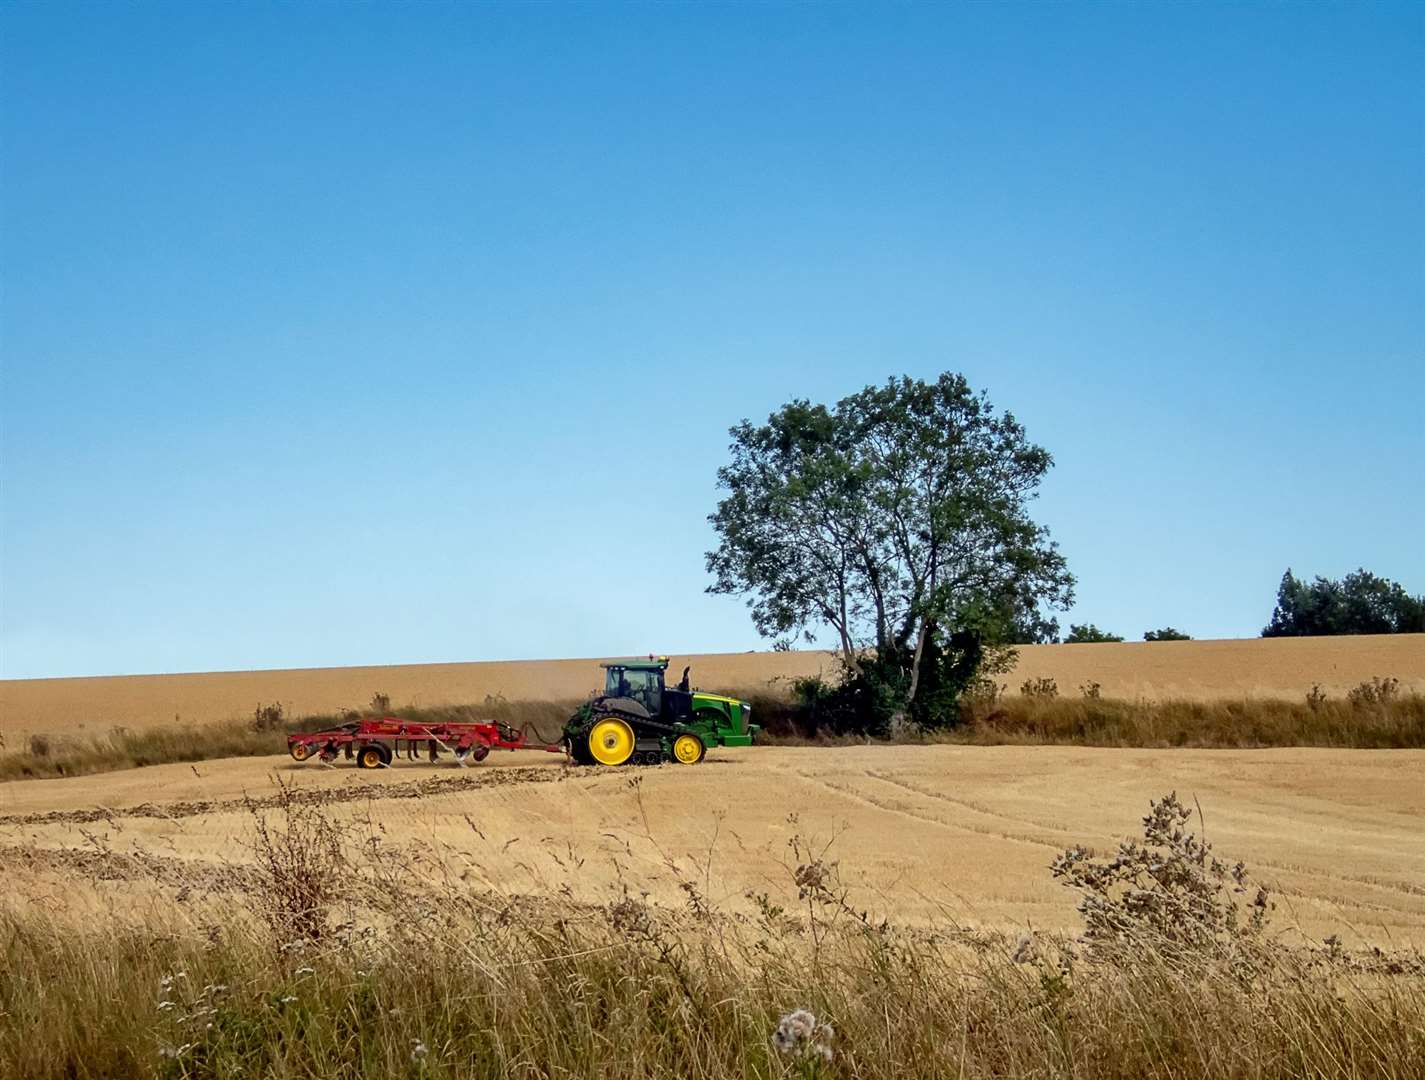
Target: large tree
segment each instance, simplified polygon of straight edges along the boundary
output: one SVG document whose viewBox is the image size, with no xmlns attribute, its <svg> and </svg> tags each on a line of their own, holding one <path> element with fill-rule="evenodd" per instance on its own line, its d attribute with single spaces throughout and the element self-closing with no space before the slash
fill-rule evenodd
<svg viewBox="0 0 1425 1080">
<path fill-rule="evenodd" d="M 1281 580 L 1275 609 L 1269 623 L 1262 631 L 1263 637 L 1401 633 L 1425 632 L 1425 597 L 1411 596 L 1401 585 L 1360 569 L 1338 581 L 1319 576 L 1311 582 L 1299 581 L 1289 568 Z"/>
<path fill-rule="evenodd" d="M 706 562 L 715 579 L 710 592 L 746 595 L 755 625 L 763 635 L 784 644 L 795 636 L 812 642 L 823 629 L 834 635 L 848 670 L 858 674 L 868 658 L 902 676 L 901 696 L 912 703 L 931 665 L 965 653 L 966 632 L 978 643 L 1013 638 L 1015 622 L 1041 605 L 1063 608 L 1072 600 L 1073 579 L 1046 528 L 1032 520 L 1028 507 L 1053 460 L 1045 449 L 1032 443 L 1012 414 L 998 411 L 960 375 L 948 373 L 929 383 L 904 377 L 854 393 L 831 407 L 794 399 L 757 427 L 747 420 L 732 428 L 731 462 L 718 471 L 719 487 L 726 492 L 710 519 L 720 539 Z"/>
</svg>

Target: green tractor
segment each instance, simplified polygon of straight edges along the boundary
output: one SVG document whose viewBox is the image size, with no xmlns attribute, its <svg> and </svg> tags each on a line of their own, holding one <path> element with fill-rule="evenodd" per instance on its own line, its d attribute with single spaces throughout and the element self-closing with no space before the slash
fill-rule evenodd
<svg viewBox="0 0 1425 1080">
<path fill-rule="evenodd" d="M 675 687 L 664 683 L 669 658 L 650 656 L 646 659 L 617 660 L 601 664 L 606 673 L 604 691 L 579 708 L 564 727 L 563 738 L 575 763 L 617 766 L 632 763 L 656 764 L 667 760 L 692 765 L 701 761 L 708 746 L 750 746 L 758 727 L 750 723 L 750 705 L 737 699 L 690 689 L 688 667 Z"/>
</svg>

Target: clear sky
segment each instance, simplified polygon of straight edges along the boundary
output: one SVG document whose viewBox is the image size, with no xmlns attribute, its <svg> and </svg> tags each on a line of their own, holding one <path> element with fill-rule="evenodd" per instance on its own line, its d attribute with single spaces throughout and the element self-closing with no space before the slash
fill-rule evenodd
<svg viewBox="0 0 1425 1080">
<path fill-rule="evenodd" d="M 1425 5 L 287 5 L 7 3 L 0 11 L 0 319 L 1 675 L 13 677 L 761 648 L 740 600 L 705 595 L 704 552 L 729 425 L 799 396 L 828 401 L 888 376 L 958 370 L 1017 415 L 1058 460 L 1037 506 L 1080 580 L 1070 616 L 1134 638 L 1167 623 L 1200 637 L 1253 636 L 1268 619 L 1282 570 L 1336 576 L 1362 565 L 1425 592 Z"/>
</svg>

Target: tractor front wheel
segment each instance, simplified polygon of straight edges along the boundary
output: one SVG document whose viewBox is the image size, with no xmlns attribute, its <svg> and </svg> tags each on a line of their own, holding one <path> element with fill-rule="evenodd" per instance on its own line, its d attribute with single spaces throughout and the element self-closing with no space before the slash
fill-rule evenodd
<svg viewBox="0 0 1425 1080">
<path fill-rule="evenodd" d="M 597 763 L 608 766 L 620 766 L 628 762 L 634 753 L 636 742 L 632 727 L 625 721 L 616 717 L 607 717 L 595 723 L 588 734 L 588 745 L 590 754 Z"/>
<path fill-rule="evenodd" d="M 702 739 L 695 735 L 686 733 L 676 736 L 672 748 L 674 757 L 680 764 L 691 765 L 699 763 L 705 755 L 706 747 Z"/>
</svg>

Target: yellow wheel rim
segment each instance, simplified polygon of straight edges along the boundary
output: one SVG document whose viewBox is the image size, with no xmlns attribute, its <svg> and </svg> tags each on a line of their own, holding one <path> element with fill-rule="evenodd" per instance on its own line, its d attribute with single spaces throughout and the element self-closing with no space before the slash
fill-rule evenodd
<svg viewBox="0 0 1425 1080">
<path fill-rule="evenodd" d="M 379 751 L 373 748 L 368 748 L 361 753 L 361 764 L 367 768 L 378 768 L 382 763 L 382 757 Z"/>
<path fill-rule="evenodd" d="M 304 743 L 297 743 L 290 746 L 290 754 L 296 761 L 300 762 L 307 759 L 311 751 L 309 746 Z"/>
<path fill-rule="evenodd" d="M 673 755 L 681 764 L 696 764 L 703 758 L 704 746 L 696 736 L 684 734 L 678 736 L 673 743 Z"/>
<path fill-rule="evenodd" d="M 625 721 L 614 718 L 606 718 L 596 723 L 590 732 L 588 739 L 590 752 L 594 759 L 601 764 L 609 766 L 617 766 L 626 763 L 634 752 L 635 740 L 633 730 Z"/>
</svg>

